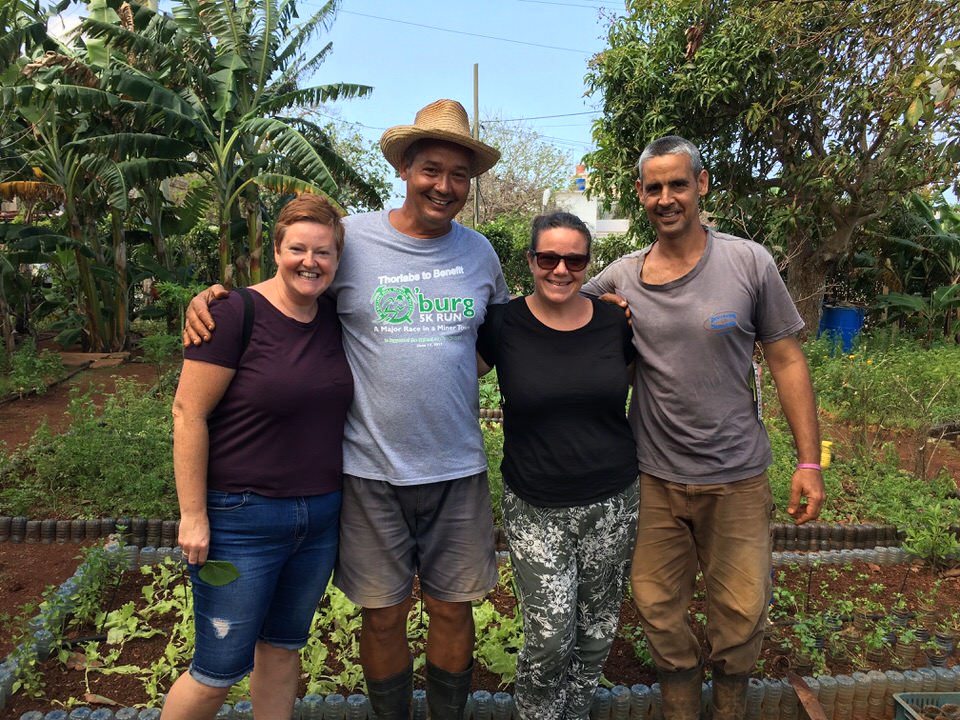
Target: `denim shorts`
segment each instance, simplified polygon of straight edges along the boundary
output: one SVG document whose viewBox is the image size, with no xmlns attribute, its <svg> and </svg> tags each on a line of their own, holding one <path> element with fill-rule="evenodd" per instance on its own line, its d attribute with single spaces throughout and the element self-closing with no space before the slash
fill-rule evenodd
<svg viewBox="0 0 960 720">
<path fill-rule="evenodd" d="M 253 669 L 256 643 L 260 641 L 279 648 L 297 650 L 305 645 L 314 613 L 327 585 L 337 555 L 341 491 L 307 497 L 271 498 L 249 492 L 233 493 L 210 490 L 207 494 L 207 510 L 210 526 L 210 559 L 232 562 L 239 571 L 239 577 L 229 584 L 217 587 L 203 582 L 198 575 L 200 565 L 189 565 L 193 591 L 196 646 L 189 674 L 199 682 L 210 687 L 230 687 Z"/>
<path fill-rule="evenodd" d="M 344 475 L 341 526 L 341 546 L 334 582 L 353 602 L 366 608 L 393 607 L 410 597 L 415 573 L 419 577 L 421 589 L 432 597 L 445 602 L 463 602 L 482 597 L 496 584 L 497 578 L 492 512 L 486 472 L 472 476 L 422 485 L 396 486 L 383 481 Z"/>
</svg>

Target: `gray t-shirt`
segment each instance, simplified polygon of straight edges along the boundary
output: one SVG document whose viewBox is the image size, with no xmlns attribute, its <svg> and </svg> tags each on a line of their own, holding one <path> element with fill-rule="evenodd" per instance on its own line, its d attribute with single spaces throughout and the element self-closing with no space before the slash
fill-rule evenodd
<svg viewBox="0 0 960 720">
<path fill-rule="evenodd" d="M 508 294 L 497 256 L 485 237 L 454 222 L 448 235 L 432 239 L 416 239 L 400 233 L 390 225 L 387 211 L 345 217 L 346 241 L 338 272 L 331 288 L 344 331 L 343 344 L 355 381 L 355 397 L 347 415 L 344 440 L 344 473 L 399 485 L 424 484 L 469 476 L 486 470 L 486 459 L 478 419 L 479 404 L 475 347 L 477 331 L 485 316 L 488 304 L 507 302 Z"/>
<path fill-rule="evenodd" d="M 631 414 L 641 471 L 684 484 L 731 482 L 759 475 L 772 461 L 769 439 L 758 416 L 751 383 L 754 342 L 773 342 L 798 332 L 804 325 L 768 251 L 760 244 L 710 230 L 704 255 L 687 275 L 663 285 L 646 284 L 639 276 L 648 248 L 627 255 L 610 265 L 585 285 L 582 292 L 594 296 L 613 291 L 626 299 L 632 311 L 634 339 L 638 352 Z"/>
</svg>

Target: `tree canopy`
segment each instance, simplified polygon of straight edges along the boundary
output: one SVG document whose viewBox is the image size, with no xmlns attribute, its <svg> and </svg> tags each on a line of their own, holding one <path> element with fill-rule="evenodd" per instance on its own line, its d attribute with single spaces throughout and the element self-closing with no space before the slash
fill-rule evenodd
<svg viewBox="0 0 960 720">
<path fill-rule="evenodd" d="M 960 40 L 960 0 L 782 0 L 630 0 L 626 14 L 610 22 L 607 49 L 593 59 L 587 80 L 592 93 L 602 97 L 604 114 L 593 127 L 598 150 L 587 156 L 593 191 L 639 216 L 640 208 L 633 187 L 638 156 L 647 142 L 666 134 L 682 134 L 700 147 L 713 184 L 707 206 L 723 229 L 767 243 L 787 271 L 788 284 L 809 328 L 815 328 L 828 276 L 853 249 L 855 233 L 910 190 L 956 181 L 960 160 Z"/>
<path fill-rule="evenodd" d="M 568 184 L 574 168 L 571 153 L 563 150 L 542 137 L 534 129 L 520 121 L 505 120 L 498 114 L 481 121 L 482 134 L 481 140 L 501 151 L 501 160 L 489 171 L 479 177 L 480 202 L 478 224 L 490 222 L 503 215 L 530 217 L 541 212 L 544 190 L 559 189 Z M 462 214 L 472 218 L 473 205 L 469 202 Z"/>
</svg>

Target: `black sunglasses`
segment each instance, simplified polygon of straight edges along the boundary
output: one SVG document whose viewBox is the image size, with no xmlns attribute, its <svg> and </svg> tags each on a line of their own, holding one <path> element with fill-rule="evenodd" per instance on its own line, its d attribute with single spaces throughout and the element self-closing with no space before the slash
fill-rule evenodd
<svg viewBox="0 0 960 720">
<path fill-rule="evenodd" d="M 568 271 L 575 272 L 584 270 L 590 260 L 590 255 L 576 254 L 562 255 L 551 252 L 542 252 L 530 251 L 530 254 L 534 257 L 539 268 L 546 270 L 554 270 L 558 265 L 562 259 Z"/>
</svg>

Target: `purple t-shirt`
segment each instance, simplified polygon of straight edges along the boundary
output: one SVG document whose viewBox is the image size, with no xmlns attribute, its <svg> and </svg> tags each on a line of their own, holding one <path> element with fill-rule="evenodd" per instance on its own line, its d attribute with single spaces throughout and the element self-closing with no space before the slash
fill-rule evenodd
<svg viewBox="0 0 960 720">
<path fill-rule="evenodd" d="M 334 302 L 326 297 L 319 298 L 317 316 L 308 324 L 287 317 L 256 291 L 251 292 L 255 308 L 255 320 L 247 349 L 241 354 L 243 315 L 243 299 L 239 293 L 231 293 L 226 299 L 212 303 L 210 309 L 217 326 L 210 342 L 184 349 L 185 358 L 236 369 L 234 378 L 208 420 L 209 438 L 207 488 L 230 492 L 249 491 L 271 497 L 310 496 L 342 489 L 342 442 L 346 411 L 353 398 L 353 379 L 341 344 L 341 329 Z"/>
</svg>

